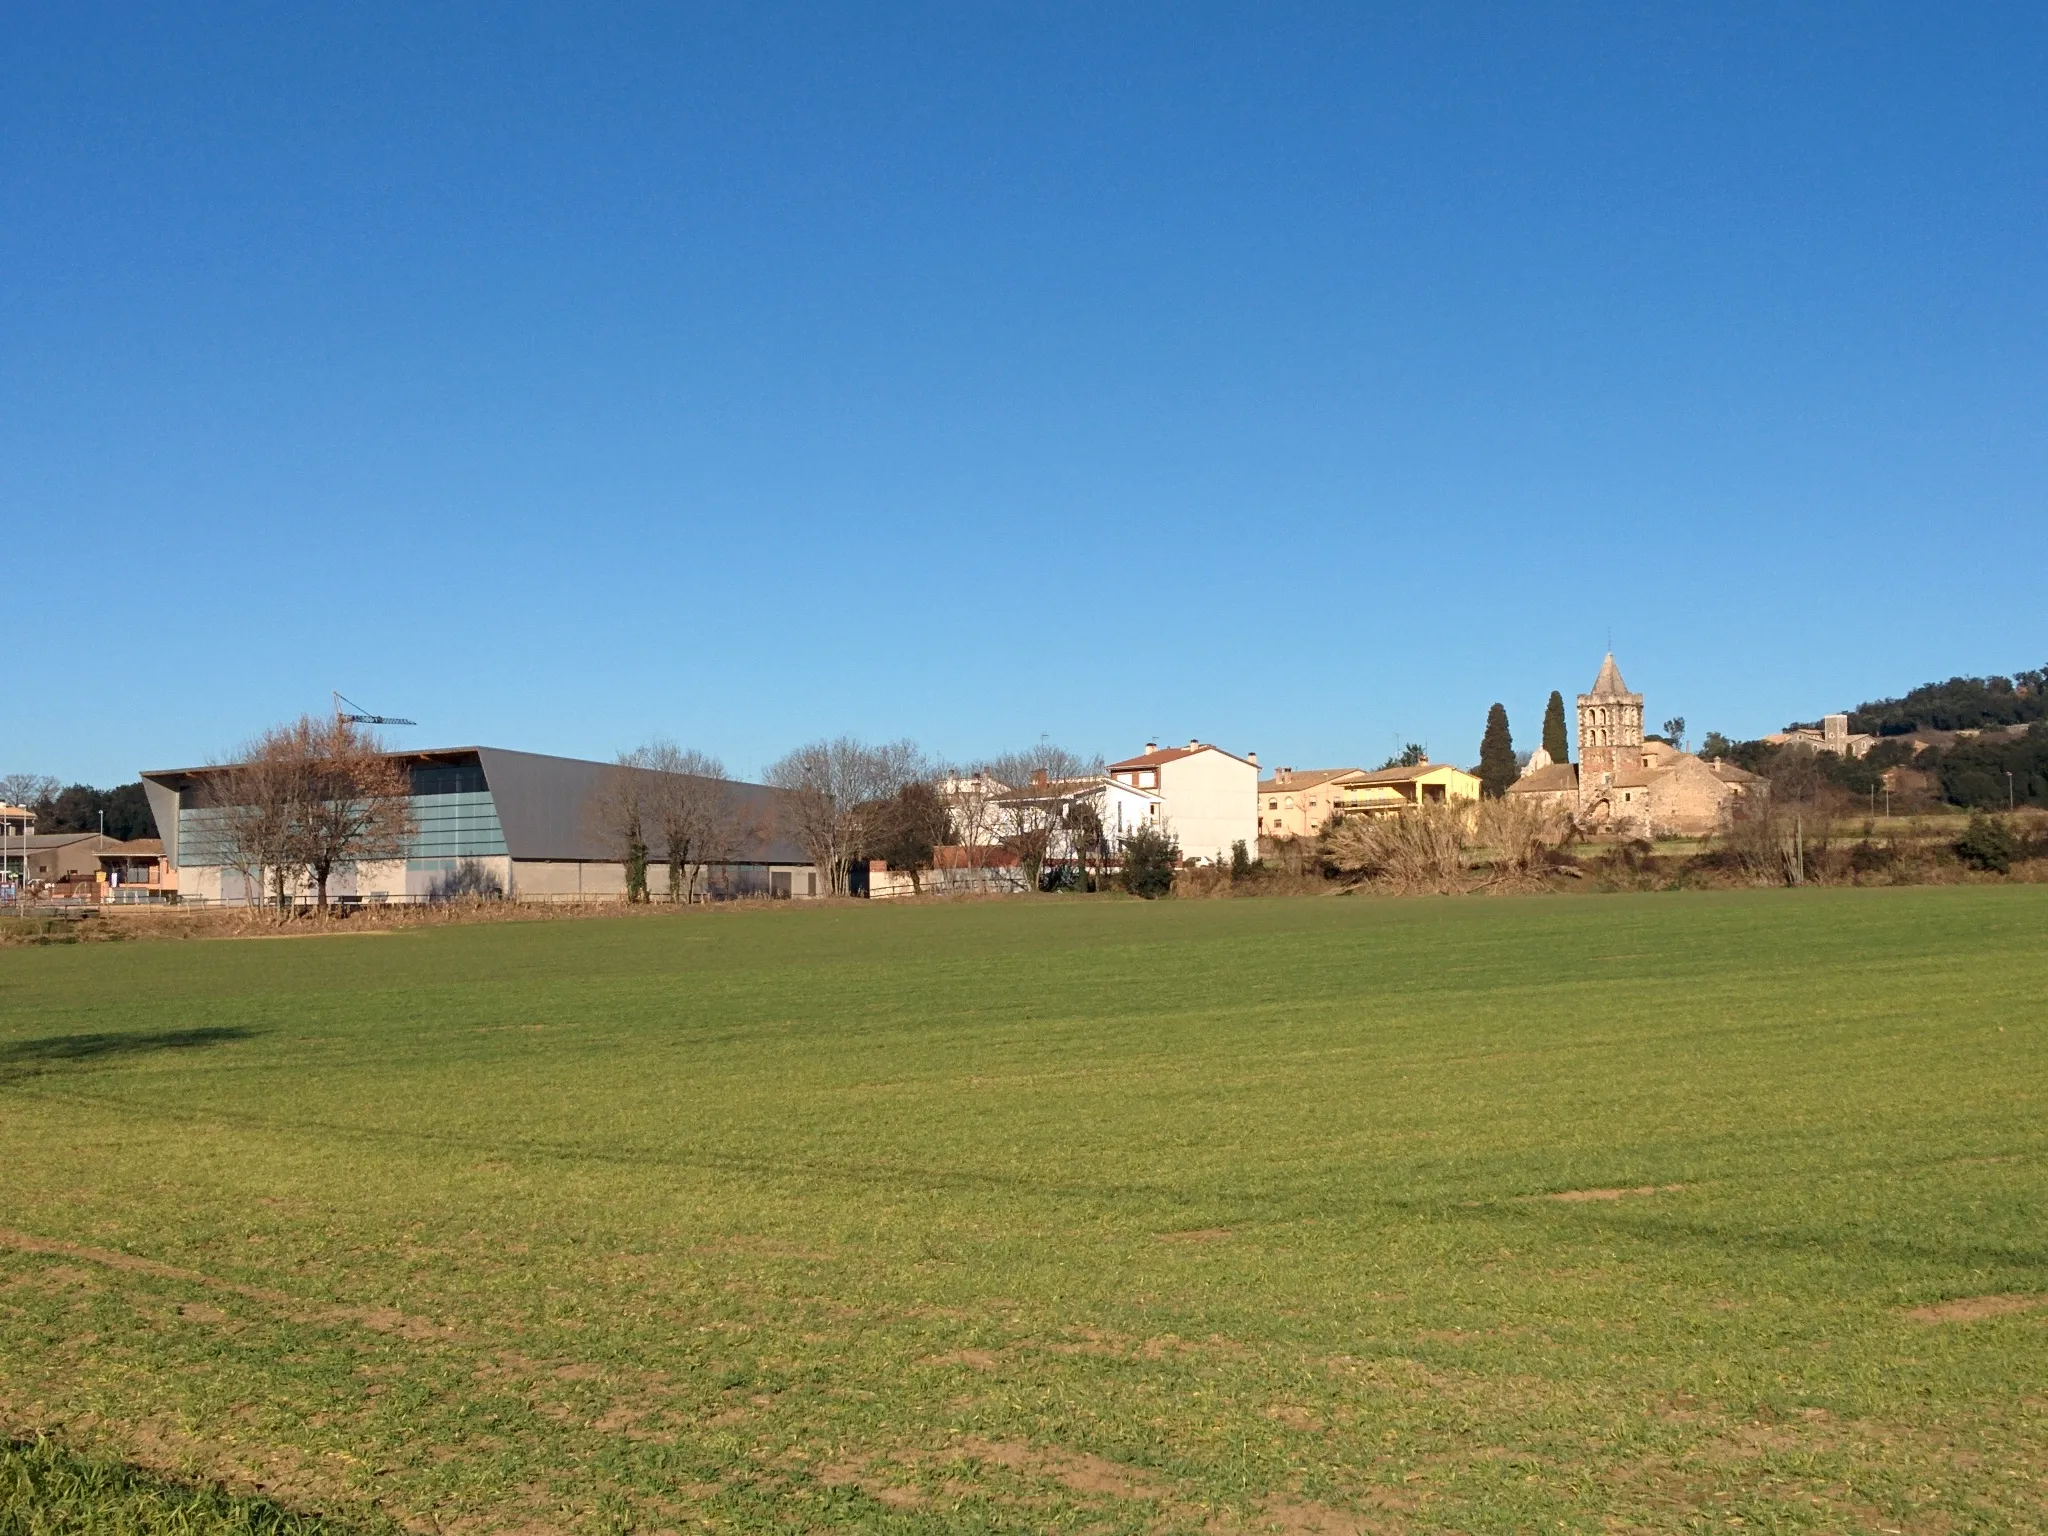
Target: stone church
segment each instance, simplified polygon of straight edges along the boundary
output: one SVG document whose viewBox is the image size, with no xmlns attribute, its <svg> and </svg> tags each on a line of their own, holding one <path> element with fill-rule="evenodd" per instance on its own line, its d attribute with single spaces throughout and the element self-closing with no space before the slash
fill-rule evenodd
<svg viewBox="0 0 2048 1536">
<path fill-rule="evenodd" d="M 1727 762 L 1708 762 L 1664 742 L 1644 740 L 1644 695 L 1629 692 L 1611 652 L 1605 658 L 1590 692 L 1577 697 L 1579 763 L 1555 763 L 1539 748 L 1508 793 L 1571 817 L 1582 833 L 1601 836 L 1692 837 L 1710 834 L 1727 826 L 1738 797 L 1761 790 L 1757 777 Z"/>
</svg>

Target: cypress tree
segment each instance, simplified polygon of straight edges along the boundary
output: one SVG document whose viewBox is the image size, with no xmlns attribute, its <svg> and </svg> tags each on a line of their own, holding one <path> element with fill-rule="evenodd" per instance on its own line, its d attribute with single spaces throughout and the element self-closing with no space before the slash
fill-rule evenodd
<svg viewBox="0 0 2048 1536">
<path fill-rule="evenodd" d="M 1489 798 L 1500 798 L 1519 775 L 1507 715 L 1503 705 L 1497 702 L 1490 707 L 1480 752 L 1479 773 L 1483 795 Z"/>
<path fill-rule="evenodd" d="M 1548 701 L 1543 723 L 1542 747 L 1555 763 L 1562 764 L 1570 761 L 1570 750 L 1563 699 L 1559 691 L 1553 690 Z"/>
</svg>

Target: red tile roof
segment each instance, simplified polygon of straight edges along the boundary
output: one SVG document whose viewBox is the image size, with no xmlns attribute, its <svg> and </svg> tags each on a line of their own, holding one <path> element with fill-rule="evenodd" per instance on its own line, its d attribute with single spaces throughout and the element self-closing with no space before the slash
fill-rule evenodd
<svg viewBox="0 0 2048 1536">
<path fill-rule="evenodd" d="M 1109 765 L 1112 772 L 1128 769 L 1155 767 L 1190 755 L 1201 748 L 1168 748 L 1144 754 Z"/>
</svg>

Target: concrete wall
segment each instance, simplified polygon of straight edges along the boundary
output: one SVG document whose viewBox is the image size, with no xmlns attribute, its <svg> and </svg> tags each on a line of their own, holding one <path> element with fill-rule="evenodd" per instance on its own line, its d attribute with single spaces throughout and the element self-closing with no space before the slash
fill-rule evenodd
<svg viewBox="0 0 2048 1536">
<path fill-rule="evenodd" d="M 473 861 L 496 875 L 510 899 L 555 902 L 623 900 L 626 890 L 623 864 L 591 861 L 516 860 L 498 855 Z M 330 899 L 346 897 L 371 903 L 425 900 L 445 871 L 408 869 L 403 860 L 338 871 L 328 885 Z M 199 904 L 241 904 L 250 899 L 246 884 L 239 872 L 219 866 L 186 866 L 178 871 L 180 898 Z M 742 866 L 737 878 L 747 894 L 768 895 L 776 871 L 787 874 L 794 899 L 808 899 L 814 892 L 815 871 L 808 865 Z M 654 866 L 649 869 L 650 894 L 656 902 L 666 898 L 666 867 Z M 289 887 L 295 899 L 312 899 L 311 882 L 300 880 Z"/>
<path fill-rule="evenodd" d="M 1163 764 L 1159 771 L 1163 813 L 1185 858 L 1228 862 L 1233 841 L 1243 841 L 1249 851 L 1256 848 L 1258 833 L 1258 767 L 1210 746 Z"/>
<path fill-rule="evenodd" d="M 511 860 L 511 884 L 508 894 L 515 899 L 578 900 L 622 900 L 626 890 L 624 864 L 561 860 Z"/>
<path fill-rule="evenodd" d="M 626 872 L 622 862 L 516 860 L 512 862 L 512 885 L 509 893 L 516 899 L 541 901 L 622 900 L 626 893 Z M 774 892 L 777 875 L 786 876 L 791 899 L 811 899 L 826 893 L 813 865 L 779 863 L 742 865 L 708 871 L 704 882 L 721 893 L 765 897 Z M 647 873 L 649 899 L 655 902 L 667 901 L 668 877 L 666 864 L 650 864 Z"/>
</svg>

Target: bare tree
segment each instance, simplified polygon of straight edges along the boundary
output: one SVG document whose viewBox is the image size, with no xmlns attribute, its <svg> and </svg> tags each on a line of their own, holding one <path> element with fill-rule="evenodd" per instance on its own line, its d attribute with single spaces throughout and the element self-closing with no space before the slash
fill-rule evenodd
<svg viewBox="0 0 2048 1536">
<path fill-rule="evenodd" d="M 1828 782 L 1817 753 L 1807 744 L 1795 742 L 1784 747 L 1772 761 L 1768 777 L 1731 801 L 1729 821 L 1721 842 L 1735 862 L 1758 883 L 1802 885 L 1815 874 L 1828 845 L 1830 820 L 1841 808 L 1841 792 Z"/>
<path fill-rule="evenodd" d="M 1045 866 L 1056 856 L 1065 827 L 1066 798 L 1063 787 L 1041 778 L 1000 799 L 1004 830 L 1003 845 L 1016 854 L 1031 891 L 1039 890 Z"/>
<path fill-rule="evenodd" d="M 1803 823 L 1793 802 L 1777 802 L 1767 793 L 1751 792 L 1736 798 L 1730 808 L 1730 819 L 1719 840 L 1737 866 L 1758 884 L 1803 885 L 1806 871 Z"/>
<path fill-rule="evenodd" d="M 953 833 L 947 802 L 935 785 L 920 779 L 902 785 L 894 796 L 863 806 L 862 855 L 885 861 L 889 869 L 909 874 L 914 894 L 922 891 L 922 873 L 931 867 L 935 848 L 952 841 Z"/>
<path fill-rule="evenodd" d="M 328 908 L 330 879 L 337 872 L 360 864 L 403 858 L 416 829 L 412 813 L 410 773 L 401 760 L 388 755 L 376 737 L 351 721 L 303 718 L 290 729 L 296 741 L 303 743 L 305 786 L 291 840 L 293 860 L 307 870 L 316 888 L 318 908 Z"/>
<path fill-rule="evenodd" d="M 873 746 L 845 736 L 799 746 L 772 765 L 766 775 L 768 783 L 783 791 L 780 814 L 785 830 L 798 842 L 827 881 L 828 894 L 843 895 L 847 888 L 847 865 L 862 842 L 864 807 L 892 797 L 903 785 L 929 778 L 927 760 L 908 740 Z"/>
<path fill-rule="evenodd" d="M 978 869 L 987 867 L 989 852 L 1000 845 L 1002 815 L 999 801 L 1012 788 L 983 766 L 946 768 L 938 777 L 935 784 L 947 810 L 951 840 L 966 851 L 967 866 Z"/>
<path fill-rule="evenodd" d="M 59 780 L 51 776 L 33 773 L 11 773 L 0 777 L 0 804 L 32 809 L 40 802 L 54 799 L 61 787 Z"/>
<path fill-rule="evenodd" d="M 1109 838 L 1101 815 L 1100 790 L 1070 799 L 1065 811 L 1065 830 L 1067 843 L 1078 861 L 1083 889 L 1089 888 L 1091 859 L 1098 884 L 1107 867 L 1109 852 Z"/>
<path fill-rule="evenodd" d="M 1101 757 L 1090 759 L 1044 740 L 1036 745 L 995 758 L 987 766 L 987 773 L 1014 786 L 1011 792 L 998 798 L 1003 845 L 1015 852 L 1033 890 L 1037 890 L 1045 865 L 1072 847 L 1070 818 L 1078 792 L 1104 772 Z"/>
<path fill-rule="evenodd" d="M 649 824 L 652 819 L 651 788 L 646 747 L 620 752 L 610 770 L 600 779 L 585 809 L 586 817 L 608 849 L 619 858 L 624 868 L 627 902 L 634 903 L 647 901 L 647 868 L 649 860 Z"/>
<path fill-rule="evenodd" d="M 332 876 L 357 864 L 403 857 L 414 831 L 409 775 L 401 762 L 387 755 L 375 737 L 351 722 L 303 716 L 296 721 L 268 729 L 241 749 L 236 761 L 208 780 L 208 797 L 223 862 L 238 871 L 251 891 L 260 893 L 268 883 L 281 908 L 287 904 L 292 883 L 303 875 L 315 884 L 319 908 L 327 909 Z"/>
<path fill-rule="evenodd" d="M 680 749 L 672 740 L 656 739 L 641 750 L 639 757 L 653 775 L 647 794 L 648 826 L 660 840 L 668 874 L 668 898 L 681 904 L 696 899 L 706 866 L 730 860 L 735 850 L 737 826 L 736 797 L 721 760 L 694 749 Z"/>
<path fill-rule="evenodd" d="M 993 758 L 983 765 L 986 772 L 1015 790 L 1035 782 L 1065 782 L 1096 776 L 1105 771 L 1102 757 L 1088 758 L 1052 743 L 1043 741 L 1033 746 Z"/>
<path fill-rule="evenodd" d="M 307 791 L 305 741 L 295 725 L 273 726 L 239 748 L 231 762 L 201 781 L 200 800 L 215 842 L 213 853 L 242 877 L 247 902 L 261 904 L 268 889 L 281 910 L 286 906 L 290 886 L 301 872 L 295 855 L 294 832 Z"/>
</svg>

